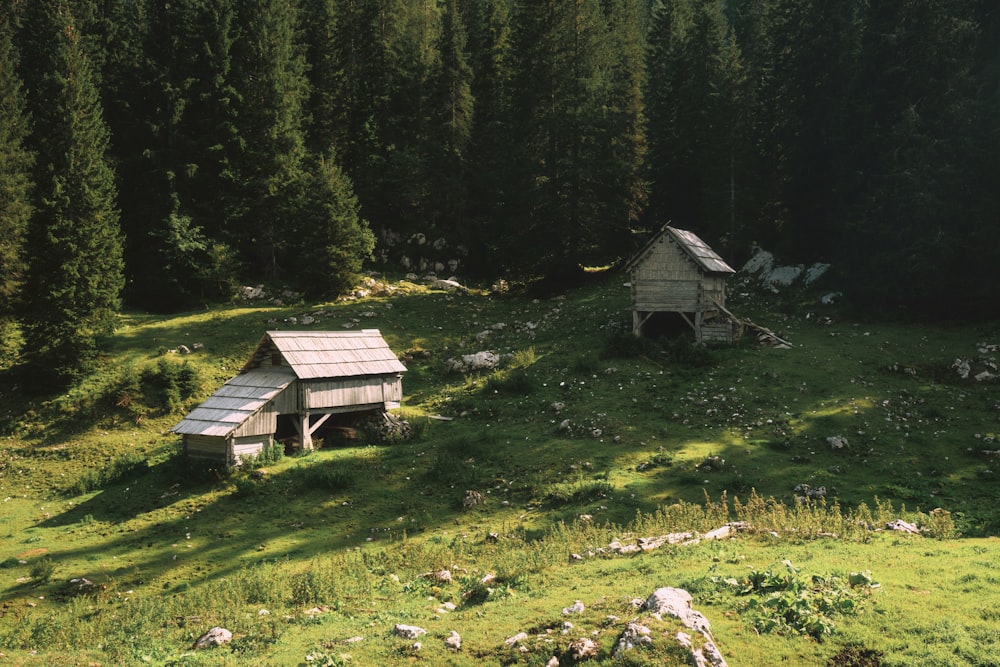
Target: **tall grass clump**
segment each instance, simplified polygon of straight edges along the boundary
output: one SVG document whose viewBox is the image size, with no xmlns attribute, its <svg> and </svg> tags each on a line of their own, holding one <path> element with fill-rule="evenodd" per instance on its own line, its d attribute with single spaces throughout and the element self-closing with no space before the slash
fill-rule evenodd
<svg viewBox="0 0 1000 667">
<path fill-rule="evenodd" d="M 145 456 L 134 452 L 130 452 L 112 460 L 109 464 L 97 470 L 89 469 L 83 473 L 65 489 L 65 494 L 71 496 L 82 495 L 126 480 L 144 475 L 148 472 L 148 462 Z"/>
</svg>

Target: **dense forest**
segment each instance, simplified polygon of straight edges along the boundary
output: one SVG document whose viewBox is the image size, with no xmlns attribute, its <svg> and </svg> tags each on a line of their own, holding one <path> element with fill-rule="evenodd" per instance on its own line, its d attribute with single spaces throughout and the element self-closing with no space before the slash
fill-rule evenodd
<svg viewBox="0 0 1000 667">
<path fill-rule="evenodd" d="M 805 0 L 140 0 L 0 0 L 0 335 L 5 353 L 66 379 L 91 358 L 123 306 L 166 312 L 224 298 L 242 281 L 282 283 L 320 298 L 342 293 L 365 266 L 395 271 L 442 271 L 484 278 L 556 277 L 626 259 L 647 233 L 669 222 L 694 231 L 735 263 L 757 242 L 791 261 L 831 261 L 854 303 L 941 318 L 994 317 L 1000 293 L 994 274 L 1000 253 L 1000 17 L 992 0 L 809 1 Z"/>
</svg>

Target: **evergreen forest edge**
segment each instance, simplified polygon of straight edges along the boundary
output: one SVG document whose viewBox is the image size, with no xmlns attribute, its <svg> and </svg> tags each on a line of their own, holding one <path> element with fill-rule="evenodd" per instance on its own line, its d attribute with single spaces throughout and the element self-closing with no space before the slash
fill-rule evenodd
<svg viewBox="0 0 1000 667">
<path fill-rule="evenodd" d="M 735 265 L 758 243 L 793 261 L 830 261 L 853 302 L 870 313 L 890 309 L 944 320 L 995 316 L 998 202 L 1000 14 L 982 0 L 910 0 L 897 4 L 850 1 L 828 5 L 791 0 L 718 2 L 622 0 L 515 2 L 511 0 L 299 0 L 179 0 L 170 4 L 121 0 L 4 0 L 0 20 L 0 301 L 4 366 L 20 358 L 59 382 L 71 378 L 96 357 L 99 339 L 114 329 L 121 306 L 166 312 L 227 298 L 241 282 L 283 283 L 319 298 L 343 293 L 364 267 L 425 269 L 440 263 L 474 279 L 569 277 L 583 265 L 609 265 L 629 256 L 649 232 L 669 221 L 697 233 Z"/>
</svg>

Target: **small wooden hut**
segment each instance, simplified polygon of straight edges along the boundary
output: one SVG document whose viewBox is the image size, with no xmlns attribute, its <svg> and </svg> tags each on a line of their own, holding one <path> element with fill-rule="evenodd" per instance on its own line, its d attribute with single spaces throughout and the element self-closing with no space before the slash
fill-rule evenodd
<svg viewBox="0 0 1000 667">
<path fill-rule="evenodd" d="M 312 448 L 312 435 L 330 419 L 339 415 L 381 411 L 399 407 L 402 396 L 401 378 L 406 368 L 396 357 L 377 329 L 346 332 L 300 331 L 273 331 L 265 333 L 251 357 L 239 373 L 170 430 L 182 435 L 185 452 L 190 456 L 223 462 L 227 465 L 238 465 L 242 457 L 255 455 L 274 444 L 276 434 L 287 430 L 303 448 Z"/>
<path fill-rule="evenodd" d="M 633 330 L 637 336 L 669 328 L 669 319 L 683 321 L 693 332 L 697 342 L 715 341 L 730 342 L 739 335 L 740 322 L 725 307 L 725 289 L 727 276 L 736 272 L 725 261 L 694 233 L 666 225 L 625 265 L 630 277 Z"/>
</svg>

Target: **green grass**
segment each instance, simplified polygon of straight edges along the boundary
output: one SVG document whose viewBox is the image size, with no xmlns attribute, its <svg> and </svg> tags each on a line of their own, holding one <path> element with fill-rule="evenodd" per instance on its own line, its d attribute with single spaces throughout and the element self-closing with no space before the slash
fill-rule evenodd
<svg viewBox="0 0 1000 667">
<path fill-rule="evenodd" d="M 878 653 L 892 665 L 988 665 L 999 649 L 1000 585 L 995 459 L 981 452 L 1000 448 L 1000 391 L 996 384 L 960 380 L 949 368 L 955 358 L 979 358 L 978 343 L 1000 343 L 997 326 L 943 327 L 843 320 L 824 323 L 806 309 L 735 295 L 729 306 L 796 343 L 791 351 L 756 347 L 694 348 L 685 342 L 635 342 L 626 335 L 628 295 L 618 276 L 608 276 L 550 299 L 515 293 L 453 295 L 408 285 L 392 296 L 285 308 L 232 307 L 171 317 L 131 314 L 109 345 L 100 370 L 60 396 L 27 402 L 8 381 L 0 384 L 0 647 L 13 664 L 306 664 L 306 657 L 352 655 L 354 664 L 542 664 L 561 649 L 561 609 L 580 599 L 589 611 L 576 625 L 609 649 L 615 631 L 602 625 L 609 614 L 629 618 L 628 601 L 662 586 L 685 586 L 708 617 L 729 664 L 826 664 L 835 655 Z M 265 329 L 294 328 L 285 318 L 320 312 L 315 328 L 378 327 L 395 350 L 408 353 L 402 414 L 416 426 L 416 438 L 387 446 L 361 442 L 267 463 L 257 475 L 211 470 L 185 462 L 169 427 L 240 368 Z M 747 596 L 718 582 L 778 570 L 787 559 L 805 579 L 831 582 L 833 594 L 853 572 L 868 572 L 882 587 L 859 594 L 856 613 L 831 615 L 832 634 L 758 634 Z M 727 519 L 750 519 L 759 531 L 723 542 L 617 557 L 604 548 L 616 539 L 714 527 Z M 447 372 L 447 359 L 484 349 L 504 355 L 501 369 L 463 376 Z M 216 624 L 236 633 L 232 648 L 194 654 L 192 641 Z M 916 520 L 931 531 L 921 538 L 871 532 L 889 517 Z M 420 654 L 390 632 L 396 622 L 428 628 Z M 798 505 L 794 489 L 800 484 L 826 488 L 825 503 Z M 503 640 L 523 630 L 540 636 L 525 655 L 505 647 Z M 85 595 L 73 595 L 65 582 L 83 576 L 100 586 Z M 463 651 L 449 654 L 442 641 L 453 628 L 463 636 Z M 802 585 L 772 605 L 801 606 Z M 443 568 L 455 573 L 449 584 L 421 576 Z M 849 448 L 833 451 L 825 440 L 833 435 L 848 438 Z M 482 504 L 464 506 L 469 490 L 483 495 Z M 197 343 L 203 347 L 183 356 L 168 351 Z"/>
</svg>

